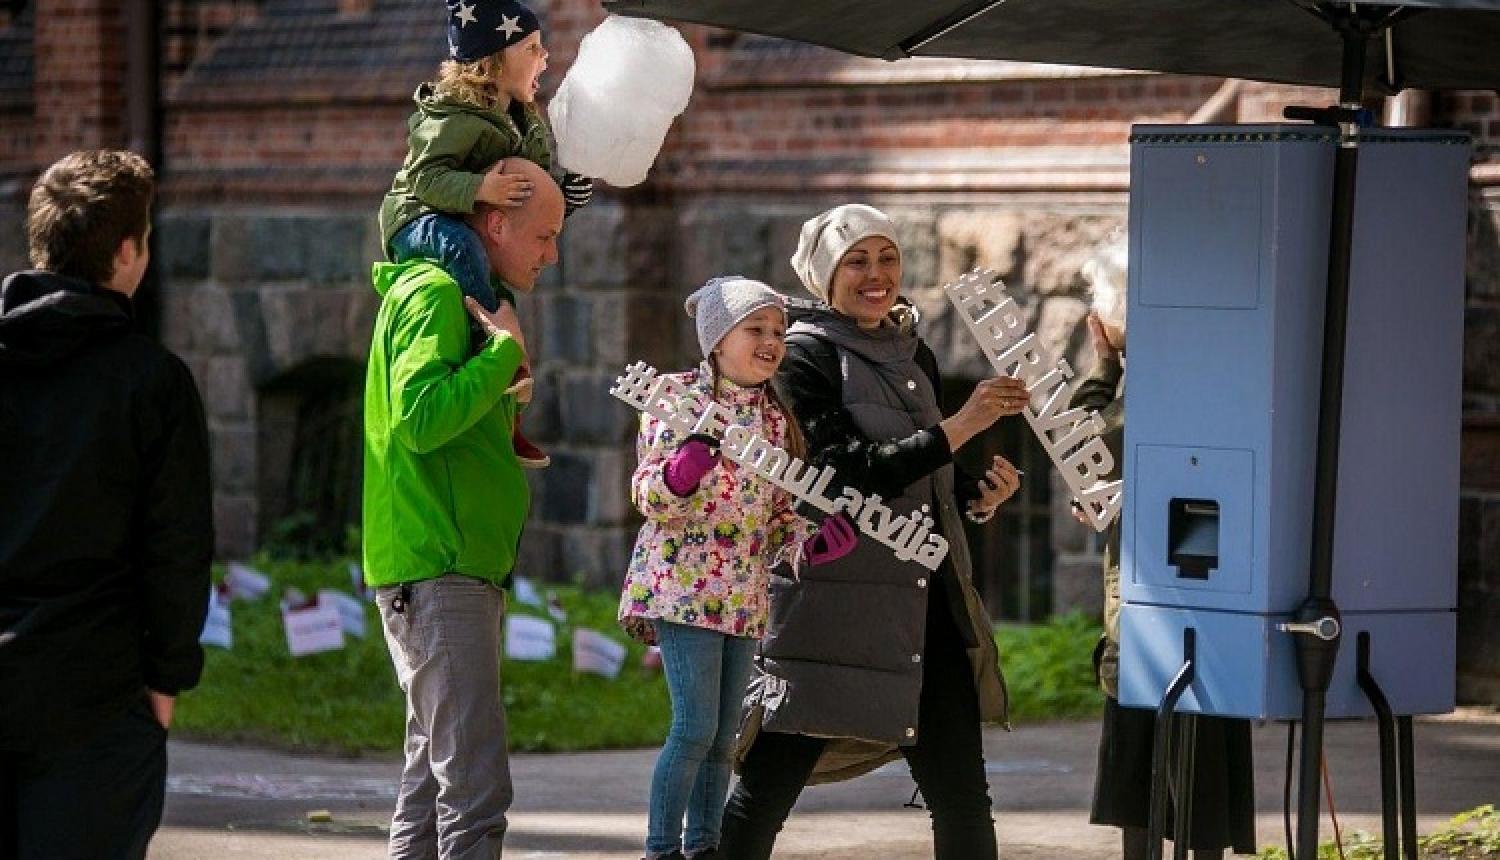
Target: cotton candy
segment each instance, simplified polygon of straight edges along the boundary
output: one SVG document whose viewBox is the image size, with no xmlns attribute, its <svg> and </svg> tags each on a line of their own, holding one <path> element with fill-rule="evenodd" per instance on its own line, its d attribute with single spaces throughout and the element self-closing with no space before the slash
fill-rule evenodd
<svg viewBox="0 0 1500 860">
<path fill-rule="evenodd" d="M 611 16 L 583 39 L 576 59 L 547 109 L 557 144 L 557 161 L 568 170 L 601 180 L 615 187 L 629 187 L 643 182 L 661 147 L 673 119 L 685 110 L 692 93 L 696 64 L 690 47 L 676 30 L 657 21 Z"/>
</svg>

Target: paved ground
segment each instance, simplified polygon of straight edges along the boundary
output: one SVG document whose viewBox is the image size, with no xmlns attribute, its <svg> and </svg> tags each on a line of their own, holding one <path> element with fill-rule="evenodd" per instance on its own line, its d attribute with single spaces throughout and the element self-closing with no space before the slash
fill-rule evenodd
<svg viewBox="0 0 1500 860">
<path fill-rule="evenodd" d="M 395 760 L 311 758 L 261 750 L 173 742 L 166 820 L 151 849 L 153 860 L 239 860 L 243 858 L 313 858 L 333 860 L 380 859 L 399 766 Z M 513 764 L 519 799 L 512 813 L 506 857 L 611 860 L 640 857 L 646 793 L 655 750 L 587 754 L 518 756 Z M 1009 860 L 1040 858 L 1100 860 L 1114 856 L 1115 831 L 1086 824 L 1098 727 L 1095 722 L 1061 722 L 988 733 L 986 747 L 1003 856 Z M 913 789 L 903 765 L 894 765 L 857 781 L 807 789 L 779 844 L 777 856 L 802 860 L 904 860 L 931 857 L 925 811 L 903 808 Z M 1416 730 L 1419 822 L 1424 833 L 1458 811 L 1500 800 L 1500 715 L 1465 712 L 1455 717 L 1419 721 Z M 1328 757 L 1340 822 L 1345 827 L 1379 831 L 1378 771 L 1373 723 L 1339 723 L 1328 726 Z M 1256 729 L 1256 776 L 1261 844 L 1282 844 L 1281 798 L 1286 732 L 1284 725 Z M 308 824 L 309 810 L 332 812 L 332 823 Z"/>
</svg>

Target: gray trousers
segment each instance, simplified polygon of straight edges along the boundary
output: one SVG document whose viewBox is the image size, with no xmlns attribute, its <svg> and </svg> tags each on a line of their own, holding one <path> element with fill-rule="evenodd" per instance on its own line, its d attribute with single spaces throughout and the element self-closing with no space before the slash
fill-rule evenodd
<svg viewBox="0 0 1500 860">
<path fill-rule="evenodd" d="M 472 860 L 500 858 L 513 793 L 508 758 L 506 721 L 499 686 L 499 660 L 504 603 L 503 591 L 476 578 L 450 574 L 408 585 L 404 599 L 401 587 L 382 587 L 376 593 L 385 635 L 400 686 L 406 695 L 405 762 L 389 839 L 389 857 L 401 860 Z"/>
</svg>

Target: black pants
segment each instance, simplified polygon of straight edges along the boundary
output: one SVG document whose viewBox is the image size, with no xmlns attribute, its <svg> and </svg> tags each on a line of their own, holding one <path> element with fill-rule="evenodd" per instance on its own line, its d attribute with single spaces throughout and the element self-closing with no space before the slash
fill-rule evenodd
<svg viewBox="0 0 1500 860">
<path fill-rule="evenodd" d="M 0 751 L 0 858 L 7 860 L 136 860 L 145 857 L 147 846 L 160 821 L 163 807 L 166 775 L 166 732 L 152 715 L 144 698 L 74 748 L 37 752 Z"/>
<path fill-rule="evenodd" d="M 970 663 L 941 587 L 932 589 L 927 620 L 923 683 L 919 704 L 919 736 L 916 745 L 900 748 L 931 813 L 936 860 L 990 860 L 998 855 L 983 757 L 979 704 Z M 825 746 L 822 738 L 762 731 L 745 757 L 740 779 L 727 802 L 719 851 L 725 860 L 763 860 L 770 857 L 777 836 Z"/>
</svg>

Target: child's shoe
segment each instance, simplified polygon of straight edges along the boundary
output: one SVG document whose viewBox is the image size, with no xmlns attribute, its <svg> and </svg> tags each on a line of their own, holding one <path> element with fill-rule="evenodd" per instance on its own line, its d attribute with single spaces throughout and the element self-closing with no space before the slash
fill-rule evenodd
<svg viewBox="0 0 1500 860">
<path fill-rule="evenodd" d="M 527 403 L 531 402 L 534 382 L 528 365 L 523 364 L 516 372 L 510 385 L 505 390 L 505 394 L 515 394 L 519 403 Z"/>
<path fill-rule="evenodd" d="M 524 436 L 520 426 L 521 418 L 518 414 L 512 437 L 513 448 L 522 467 L 528 469 L 542 469 L 550 465 L 550 457 L 541 449 Z M 525 404 L 531 402 L 534 384 L 529 365 L 523 364 L 518 369 L 506 393 L 515 395 L 519 403 Z"/>
<path fill-rule="evenodd" d="M 512 440 L 513 448 L 522 468 L 529 469 L 542 469 L 550 466 L 550 456 L 523 435 L 519 418 L 513 430 Z"/>
</svg>

